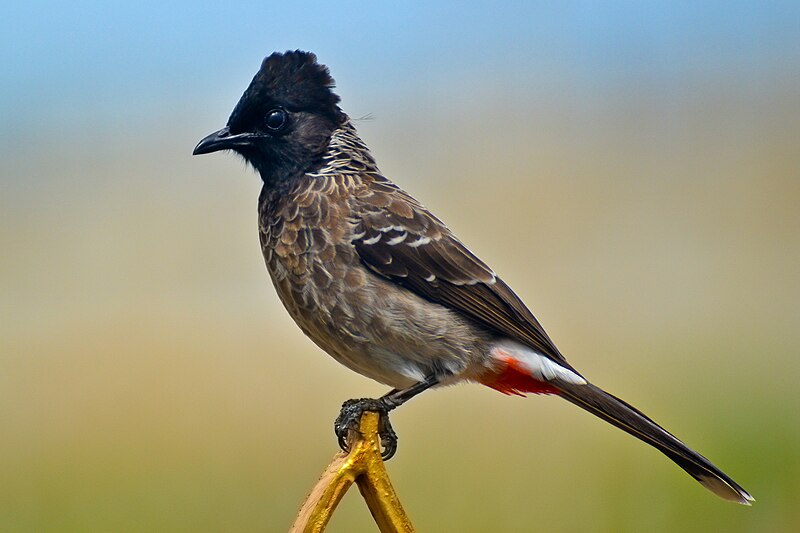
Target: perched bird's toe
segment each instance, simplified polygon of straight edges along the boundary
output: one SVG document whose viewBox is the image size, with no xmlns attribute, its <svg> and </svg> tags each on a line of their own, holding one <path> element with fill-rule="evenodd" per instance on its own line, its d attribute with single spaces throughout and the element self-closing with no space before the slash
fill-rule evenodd
<svg viewBox="0 0 800 533">
<path fill-rule="evenodd" d="M 358 431 L 361 417 L 365 411 L 377 412 L 379 416 L 378 434 L 381 440 L 382 451 L 381 455 L 384 460 L 390 459 L 395 453 L 397 448 L 397 436 L 390 423 L 388 413 L 391 408 L 381 399 L 360 398 L 348 400 L 343 403 L 340 413 L 334 422 L 334 430 L 340 448 L 346 452 L 350 449 L 348 438 L 350 431 Z"/>
<path fill-rule="evenodd" d="M 381 455 L 383 460 L 387 461 L 393 457 L 397 450 L 397 442 L 398 438 L 390 423 L 389 419 L 388 412 L 380 412 L 379 431 L 379 435 L 381 439 L 382 451 Z"/>
</svg>

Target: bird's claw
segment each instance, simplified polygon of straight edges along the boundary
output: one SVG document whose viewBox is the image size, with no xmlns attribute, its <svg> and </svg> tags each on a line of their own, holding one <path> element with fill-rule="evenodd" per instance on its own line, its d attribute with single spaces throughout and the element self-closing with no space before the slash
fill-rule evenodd
<svg viewBox="0 0 800 533">
<path fill-rule="evenodd" d="M 380 399 L 361 398 L 348 400 L 343 403 L 340 413 L 334 424 L 334 429 L 339 447 L 344 451 L 349 452 L 348 435 L 351 430 L 358 431 L 361 417 L 366 410 L 379 413 L 378 435 L 380 436 L 382 449 L 381 454 L 383 460 L 388 460 L 393 457 L 397 449 L 397 436 L 390 423 L 388 414 L 392 407 Z"/>
</svg>

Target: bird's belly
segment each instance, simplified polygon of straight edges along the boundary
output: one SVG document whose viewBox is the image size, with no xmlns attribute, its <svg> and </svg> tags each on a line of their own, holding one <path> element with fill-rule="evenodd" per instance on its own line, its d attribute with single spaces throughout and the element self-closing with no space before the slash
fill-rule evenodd
<svg viewBox="0 0 800 533">
<path fill-rule="evenodd" d="M 401 287 L 371 273 L 357 260 L 346 267 L 309 258 L 308 267 L 300 277 L 293 274 L 279 261 L 268 265 L 278 295 L 292 317 L 306 335 L 341 364 L 367 377 L 396 388 L 405 388 L 435 373 L 444 383 L 467 379 L 475 379 L 487 365 L 489 336 L 464 318 L 443 306 L 432 303 Z"/>
</svg>

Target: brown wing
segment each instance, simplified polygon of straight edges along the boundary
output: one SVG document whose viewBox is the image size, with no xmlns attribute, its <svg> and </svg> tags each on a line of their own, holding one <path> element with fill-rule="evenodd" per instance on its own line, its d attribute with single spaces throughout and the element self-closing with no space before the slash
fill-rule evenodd
<svg viewBox="0 0 800 533">
<path fill-rule="evenodd" d="M 360 258 L 371 270 L 431 301 L 454 309 L 500 334 L 517 340 L 563 365 L 567 362 L 554 345 L 538 321 L 511 289 L 484 263 L 467 249 L 446 226 L 413 198 L 393 184 L 378 177 L 357 199 L 354 208 L 356 227 L 353 243 Z"/>
</svg>

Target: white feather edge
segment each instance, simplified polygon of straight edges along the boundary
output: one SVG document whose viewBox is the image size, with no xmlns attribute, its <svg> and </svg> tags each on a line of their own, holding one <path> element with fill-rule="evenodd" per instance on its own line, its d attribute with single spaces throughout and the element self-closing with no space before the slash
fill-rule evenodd
<svg viewBox="0 0 800 533">
<path fill-rule="evenodd" d="M 558 380 L 577 385 L 584 385 L 588 382 L 581 376 L 530 348 L 513 340 L 508 339 L 496 343 L 490 351 L 492 357 L 502 361 L 508 358 L 513 359 L 530 372 L 531 376 L 542 381 Z"/>
</svg>

